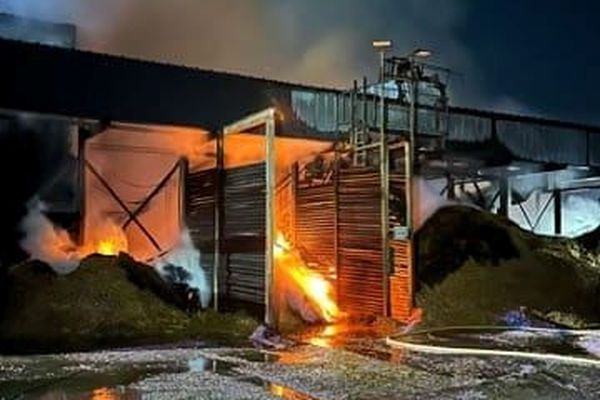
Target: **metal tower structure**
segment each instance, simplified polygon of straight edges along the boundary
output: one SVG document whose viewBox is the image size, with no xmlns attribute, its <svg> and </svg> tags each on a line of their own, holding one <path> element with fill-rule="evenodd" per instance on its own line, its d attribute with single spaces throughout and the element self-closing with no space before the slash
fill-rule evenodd
<svg viewBox="0 0 600 400">
<path fill-rule="evenodd" d="M 373 43 L 380 53 L 379 79 L 370 85 L 365 77 L 360 85 L 355 81 L 352 89 L 342 94 L 339 102 L 338 125 L 340 136 L 345 143 L 341 148 L 350 153 L 351 167 L 369 167 L 379 171 L 380 189 L 380 223 L 383 254 L 382 259 L 384 306 L 383 314 L 399 319 L 409 319 L 413 305 L 414 267 L 413 218 L 414 200 L 413 191 L 415 174 L 419 173 L 421 163 L 443 154 L 448 128 L 449 109 L 447 91 L 449 70 L 427 63 L 430 51 L 419 49 L 407 56 L 386 56 L 391 43 L 386 41 L 378 41 Z"/>
</svg>

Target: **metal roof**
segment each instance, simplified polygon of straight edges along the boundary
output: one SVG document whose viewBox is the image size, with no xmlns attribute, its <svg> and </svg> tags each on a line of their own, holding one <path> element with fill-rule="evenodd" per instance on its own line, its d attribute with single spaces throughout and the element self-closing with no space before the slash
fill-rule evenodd
<svg viewBox="0 0 600 400">
<path fill-rule="evenodd" d="M 338 90 L 284 82 L 220 72 L 139 60 L 78 50 L 0 39 L 0 52 L 2 56 L 3 72 L 0 76 L 0 108 L 102 120 L 139 123 L 195 126 L 210 130 L 216 130 L 247 115 L 271 107 L 276 107 L 284 116 L 283 124 L 286 135 L 333 139 L 336 134 L 337 113 L 339 109 Z M 463 149 L 474 150 L 488 149 L 493 154 L 501 150 L 514 159 L 541 162 L 600 166 L 600 127 L 568 122 L 458 107 L 450 107 L 449 142 Z M 404 120 L 402 108 L 398 108 L 395 122 L 401 127 Z M 421 118 L 425 130 L 427 119 Z"/>
</svg>

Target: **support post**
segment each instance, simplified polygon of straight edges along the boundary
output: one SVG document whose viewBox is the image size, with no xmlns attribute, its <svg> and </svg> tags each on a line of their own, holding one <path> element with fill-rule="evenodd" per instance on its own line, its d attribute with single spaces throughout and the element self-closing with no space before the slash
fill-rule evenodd
<svg viewBox="0 0 600 400">
<path fill-rule="evenodd" d="M 554 232 L 557 236 L 562 234 L 562 192 L 559 190 L 555 190 L 553 194 L 554 196 Z"/>
<path fill-rule="evenodd" d="M 503 177 L 500 181 L 500 204 L 499 208 L 498 213 L 503 216 L 509 218 L 510 198 L 510 183 L 508 177 Z"/>
<path fill-rule="evenodd" d="M 224 132 L 220 130 L 217 134 L 216 147 L 216 168 L 215 173 L 214 210 L 214 249 L 212 282 L 213 296 L 213 309 L 218 312 L 219 306 L 219 274 L 221 269 L 222 259 L 222 253 L 223 249 L 222 242 L 223 207 L 224 161 Z"/>
<path fill-rule="evenodd" d="M 334 153 L 334 164 L 333 187 L 333 195 L 334 203 L 333 207 L 334 217 L 334 264 L 336 280 L 336 299 L 339 305 L 340 281 L 339 277 L 340 259 L 339 250 L 340 246 L 339 231 L 339 182 L 340 178 L 339 153 L 338 143 L 336 143 Z"/>
<path fill-rule="evenodd" d="M 85 149 L 86 139 L 90 136 L 89 131 L 84 128 L 80 127 L 78 129 L 78 156 L 79 192 L 78 190 L 80 208 L 79 211 L 80 216 L 79 221 L 80 221 L 79 232 L 79 244 L 81 245 L 85 244 L 86 198 L 86 156 Z"/>
<path fill-rule="evenodd" d="M 451 174 L 447 174 L 446 179 L 447 177 L 447 199 L 450 200 L 456 200 L 456 196 L 454 180 L 453 176 Z"/>
<path fill-rule="evenodd" d="M 383 316 L 390 316 L 390 286 L 389 277 L 391 270 L 391 265 L 389 231 L 389 195 L 390 191 L 389 182 L 389 150 L 386 132 L 385 115 L 385 94 L 383 89 L 384 83 L 384 52 L 381 52 L 381 74 L 380 79 L 381 89 L 379 117 L 380 121 L 380 188 L 381 192 L 380 201 L 380 217 L 383 265 L 382 271 L 383 285 Z"/>
<path fill-rule="evenodd" d="M 186 193 L 186 178 L 188 174 L 188 161 L 184 158 L 179 159 L 179 230 L 181 231 L 187 226 L 186 221 L 187 210 Z"/>
<path fill-rule="evenodd" d="M 299 170 L 299 166 L 297 162 L 292 164 L 291 171 L 291 197 L 292 195 L 291 204 L 292 208 L 291 215 L 291 239 L 294 244 L 297 244 L 297 232 L 296 234 L 297 226 L 297 206 L 298 190 Z"/>
<path fill-rule="evenodd" d="M 274 205 L 276 189 L 276 168 L 275 145 L 275 122 L 274 116 L 266 121 L 266 127 L 265 131 L 266 139 L 266 236 L 266 248 L 265 291 L 265 323 L 269 326 L 277 328 L 277 320 L 274 308 L 274 295 L 273 291 L 274 285 L 275 261 L 274 256 L 275 234 L 275 214 Z"/>
</svg>

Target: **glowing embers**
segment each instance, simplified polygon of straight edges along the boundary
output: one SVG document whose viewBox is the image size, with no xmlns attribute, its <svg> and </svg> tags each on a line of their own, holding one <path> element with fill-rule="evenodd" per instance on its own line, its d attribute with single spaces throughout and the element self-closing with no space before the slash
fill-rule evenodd
<svg viewBox="0 0 600 400">
<path fill-rule="evenodd" d="M 274 249 L 274 254 L 276 265 L 276 272 L 277 280 L 282 284 L 288 300 L 305 321 L 315 322 L 319 319 L 329 323 L 338 320 L 342 315 L 334 299 L 333 287 L 323 276 L 308 268 L 299 253 L 285 238 L 282 234 L 278 232 Z"/>
</svg>

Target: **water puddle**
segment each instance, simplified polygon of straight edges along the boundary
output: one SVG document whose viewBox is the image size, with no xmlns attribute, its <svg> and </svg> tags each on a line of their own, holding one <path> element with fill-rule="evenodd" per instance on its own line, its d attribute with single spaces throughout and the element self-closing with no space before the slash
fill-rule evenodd
<svg viewBox="0 0 600 400">
<path fill-rule="evenodd" d="M 277 384 L 253 375 L 245 373 L 237 368 L 249 363 L 256 364 L 277 362 L 281 355 L 252 349 L 241 349 L 215 353 L 215 359 L 209 355 L 196 357 L 186 361 L 174 359 L 164 359 L 154 362 L 123 364 L 117 366 L 100 364 L 88 365 L 63 363 L 63 360 L 45 366 L 48 375 L 40 375 L 32 379 L 17 378 L 13 381 L 0 381 L 0 399 L 25 399 L 64 400 L 79 399 L 102 400 L 138 400 L 144 394 L 130 385 L 150 378 L 154 378 L 166 373 L 166 377 L 182 373 L 203 373 L 208 372 L 256 386 L 275 396 L 290 400 L 314 400 L 314 398 L 284 385 Z M 27 371 L 23 371 L 23 376 L 27 376 Z"/>
</svg>

